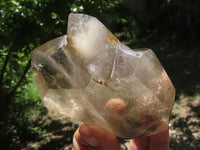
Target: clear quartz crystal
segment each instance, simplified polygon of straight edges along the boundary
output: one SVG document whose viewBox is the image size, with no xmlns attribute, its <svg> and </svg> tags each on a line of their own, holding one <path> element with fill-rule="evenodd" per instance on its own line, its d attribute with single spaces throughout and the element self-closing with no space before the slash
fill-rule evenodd
<svg viewBox="0 0 200 150">
<path fill-rule="evenodd" d="M 86 123 L 96 124 L 108 130 L 119 137 L 126 138 L 132 138 L 150 135 L 163 131 L 167 129 L 170 115 L 175 94 L 175 90 L 169 78 L 153 51 L 149 49 L 138 49 L 132 50 L 126 46 L 120 43 L 116 37 L 99 21 L 95 18 L 87 15 L 79 14 L 69 14 L 67 35 L 54 39 L 35 49 L 31 52 L 32 60 L 32 65 L 35 77 L 41 98 L 45 106 L 50 109 L 60 113 L 70 118 L 75 121 Z M 109 106 L 108 102 L 111 98 L 115 103 L 119 98 L 123 103 L 123 107 L 115 105 Z M 117 112 L 118 107 L 120 107 L 121 114 Z"/>
</svg>

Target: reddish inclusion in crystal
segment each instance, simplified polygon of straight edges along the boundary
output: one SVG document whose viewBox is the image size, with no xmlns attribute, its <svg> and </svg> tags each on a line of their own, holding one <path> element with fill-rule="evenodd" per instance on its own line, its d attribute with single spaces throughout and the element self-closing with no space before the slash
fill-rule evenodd
<svg viewBox="0 0 200 150">
<path fill-rule="evenodd" d="M 107 101 L 109 102 L 106 103 L 106 107 L 119 114 L 120 115 L 124 115 L 126 106 L 125 102 L 121 99 L 119 98 L 113 98 Z"/>
</svg>

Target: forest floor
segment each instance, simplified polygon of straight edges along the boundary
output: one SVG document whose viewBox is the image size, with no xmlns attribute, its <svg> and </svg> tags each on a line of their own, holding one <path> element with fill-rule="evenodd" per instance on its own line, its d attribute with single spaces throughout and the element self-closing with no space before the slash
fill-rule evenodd
<svg viewBox="0 0 200 150">
<path fill-rule="evenodd" d="M 200 96 L 196 96 L 194 97 L 182 97 L 179 101 L 174 103 L 174 107 L 172 111 L 172 116 L 170 124 L 170 146 L 172 150 L 199 150 L 200 148 Z"/>
<path fill-rule="evenodd" d="M 174 103 L 171 119 L 169 126 L 170 128 L 170 150 L 199 150 L 200 148 L 200 95 L 196 95 L 198 96 L 188 97 L 184 96 L 180 97 L 180 100 Z M 68 120 L 65 120 L 61 122 L 57 122 L 57 120 L 53 121 L 49 119 L 50 123 L 47 123 L 44 127 L 47 131 L 40 140 L 36 141 L 28 142 L 21 144 L 20 145 L 20 149 L 23 150 L 47 150 L 45 149 L 52 150 L 70 150 L 72 147 L 72 138 L 73 134 L 78 127 L 78 125 L 74 124 Z M 123 150 L 127 150 L 128 145 L 129 141 L 124 141 L 121 145 L 121 149 Z"/>
</svg>

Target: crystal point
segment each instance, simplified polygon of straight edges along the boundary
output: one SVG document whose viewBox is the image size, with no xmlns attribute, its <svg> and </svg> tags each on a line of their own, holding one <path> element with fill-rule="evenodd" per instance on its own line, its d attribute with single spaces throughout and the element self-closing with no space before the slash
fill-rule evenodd
<svg viewBox="0 0 200 150">
<path fill-rule="evenodd" d="M 31 55 L 32 59 L 32 66 L 39 91 L 42 100 L 45 106 L 50 109 L 60 113 L 74 120 L 79 122 L 96 124 L 103 127 L 118 136 L 124 138 L 132 138 L 151 135 L 163 131 L 167 129 L 170 115 L 175 94 L 175 89 L 169 78 L 153 51 L 149 49 L 140 49 L 132 50 L 126 46 L 120 43 L 116 37 L 98 20 L 94 17 L 81 14 L 70 14 L 68 21 L 67 35 L 54 39 L 48 42 L 32 51 Z"/>
</svg>

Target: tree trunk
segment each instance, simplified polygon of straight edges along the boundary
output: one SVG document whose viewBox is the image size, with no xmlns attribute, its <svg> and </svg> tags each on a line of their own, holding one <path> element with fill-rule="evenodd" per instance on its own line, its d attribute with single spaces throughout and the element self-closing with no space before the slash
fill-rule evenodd
<svg viewBox="0 0 200 150">
<path fill-rule="evenodd" d="M 21 76 L 19 80 L 13 89 L 10 93 L 11 94 L 9 94 L 11 98 L 12 96 L 20 85 L 24 78 L 30 67 L 31 63 L 31 59 L 30 59 L 25 68 L 22 75 Z"/>
<path fill-rule="evenodd" d="M 8 62 L 11 50 L 11 47 L 8 51 L 6 58 L 4 62 L 3 68 L 2 68 L 0 76 L 0 92 L 3 84 L 3 76 L 5 72 L 6 67 Z"/>
</svg>

